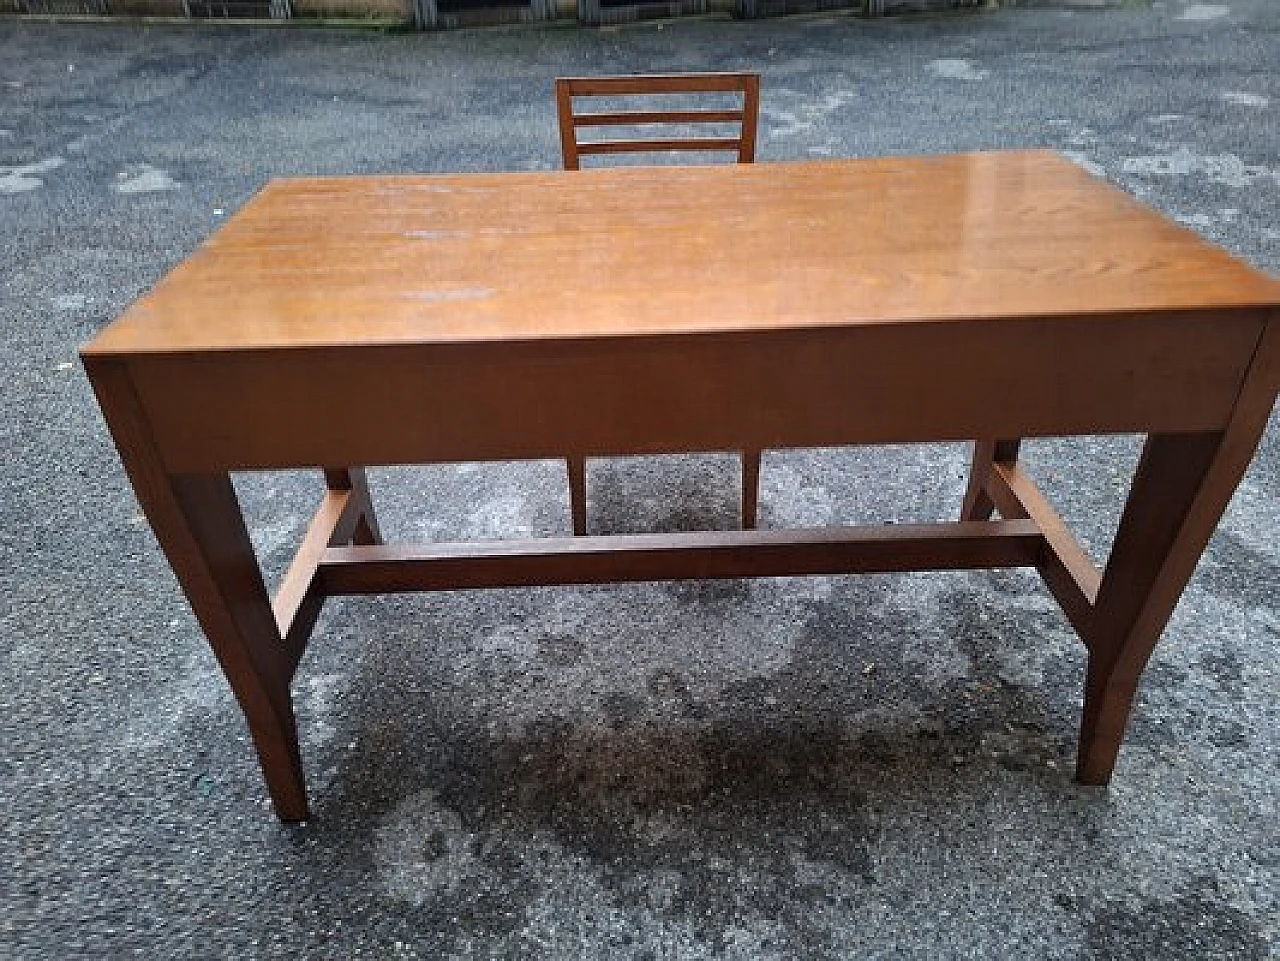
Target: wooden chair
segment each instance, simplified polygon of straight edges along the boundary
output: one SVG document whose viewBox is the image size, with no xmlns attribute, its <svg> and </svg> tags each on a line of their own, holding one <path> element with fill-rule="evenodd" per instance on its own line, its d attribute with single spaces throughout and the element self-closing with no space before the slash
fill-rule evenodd
<svg viewBox="0 0 1280 961">
<path fill-rule="evenodd" d="M 735 154 L 737 163 L 754 163 L 759 109 L 759 75 L 755 73 L 689 73 L 668 75 L 607 76 L 557 79 L 555 84 L 563 162 L 566 170 L 579 170 L 582 156 L 628 153 L 652 153 L 672 151 L 726 152 Z M 578 113 L 574 110 L 577 98 L 683 95 L 736 94 L 741 97 L 740 107 L 724 109 L 668 109 Z M 737 130 L 735 135 L 638 137 L 633 139 L 579 140 L 579 128 L 700 126 L 704 125 L 731 126 Z M 742 486 L 741 521 L 744 528 L 756 527 L 761 452 L 757 450 L 742 451 Z M 573 455 L 566 458 L 574 534 L 586 533 L 585 456 Z"/>
</svg>

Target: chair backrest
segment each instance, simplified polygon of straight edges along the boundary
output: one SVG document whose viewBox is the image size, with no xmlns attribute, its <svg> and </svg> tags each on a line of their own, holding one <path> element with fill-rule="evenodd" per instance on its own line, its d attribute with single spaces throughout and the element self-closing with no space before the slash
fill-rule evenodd
<svg viewBox="0 0 1280 961">
<path fill-rule="evenodd" d="M 588 155 L 674 151 L 733 152 L 739 163 L 754 162 L 759 104 L 759 75 L 755 73 L 689 73 L 668 75 L 610 76 L 556 79 L 556 92 L 564 167 L 570 170 L 580 169 L 580 157 Z M 710 94 L 741 94 L 741 106 L 736 109 L 686 109 L 632 110 L 596 113 L 574 113 L 575 98 L 705 93 Z M 579 141 L 578 130 L 584 127 L 631 127 L 655 125 L 699 125 L 703 124 L 736 125 L 737 136 L 675 137 Z"/>
</svg>

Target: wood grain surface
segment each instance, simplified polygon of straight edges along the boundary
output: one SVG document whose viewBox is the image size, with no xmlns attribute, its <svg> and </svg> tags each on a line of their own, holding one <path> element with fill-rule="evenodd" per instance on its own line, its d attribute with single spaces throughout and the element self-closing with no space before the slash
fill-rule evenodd
<svg viewBox="0 0 1280 961">
<path fill-rule="evenodd" d="M 1039 316 L 1079 315 L 1280 304 L 1279 284 L 1051 152 L 1014 152 L 948 156 L 703 167 L 599 169 L 573 172 L 305 179 L 272 182 L 194 254 L 85 349 L 88 354 L 361 344 L 541 339 Z"/>
</svg>

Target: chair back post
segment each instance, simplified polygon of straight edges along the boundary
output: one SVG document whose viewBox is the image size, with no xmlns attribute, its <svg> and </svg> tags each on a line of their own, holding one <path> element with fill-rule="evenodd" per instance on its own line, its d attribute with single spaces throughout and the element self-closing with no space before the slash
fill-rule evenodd
<svg viewBox="0 0 1280 961">
<path fill-rule="evenodd" d="M 755 157 L 758 125 L 760 78 L 757 73 L 744 74 L 743 98 L 743 117 L 741 125 L 741 142 L 738 159 L 738 163 L 754 163 Z"/>
<path fill-rule="evenodd" d="M 576 132 L 573 120 L 573 87 L 572 80 L 565 78 L 558 78 L 555 82 L 560 137 L 564 170 L 576 170 L 580 169 Z"/>
</svg>

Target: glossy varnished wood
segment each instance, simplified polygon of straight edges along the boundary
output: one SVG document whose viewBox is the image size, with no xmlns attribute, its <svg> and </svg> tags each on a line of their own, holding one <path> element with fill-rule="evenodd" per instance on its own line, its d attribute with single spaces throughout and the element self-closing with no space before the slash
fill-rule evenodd
<svg viewBox="0 0 1280 961">
<path fill-rule="evenodd" d="M 1086 784 L 1105 784 L 1111 776 L 1141 673 L 1258 445 L 1280 390 L 1280 310 L 1276 310 L 1257 348 L 1228 426 L 1218 432 L 1153 434 L 1146 441 L 1098 593 L 1090 653 L 1076 777 Z"/>
<path fill-rule="evenodd" d="M 727 531 L 672 534 L 618 535 L 429 545 L 336 548 L 325 551 L 319 562 L 318 583 L 329 594 L 354 594 L 453 589 L 743 577 L 765 577 L 1036 566 L 1043 538 L 1033 521 L 1007 520 L 927 525 L 889 525 L 785 531 Z"/>
<path fill-rule="evenodd" d="M 276 182 L 83 350 L 84 361 L 139 500 L 241 703 L 279 816 L 296 821 L 308 813 L 289 684 L 325 595 L 333 592 L 1016 564 L 1036 565 L 1090 651 L 1077 774 L 1087 784 L 1110 778 L 1140 673 L 1258 443 L 1280 386 L 1280 285 L 1049 153 L 1030 152 L 866 161 L 471 176 L 340 178 Z M 754 485 L 761 448 L 979 438 L 959 523 L 889 531 L 743 532 L 650 538 L 579 538 L 509 545 L 383 546 L 362 471 L 338 465 L 566 457 L 573 491 L 584 494 L 587 456 L 708 450 L 745 451 L 744 470 Z M 1017 462 L 1020 437 L 1133 431 L 1149 435 L 1112 551 L 1101 575 Z M 233 469 L 324 467 L 326 495 L 272 608 L 228 476 Z M 574 532 L 586 532 L 585 497 L 572 510 Z M 754 490 L 743 489 L 744 526 L 756 511 Z"/>
<path fill-rule="evenodd" d="M 170 470 L 188 472 L 226 467 L 266 468 L 325 463 L 416 463 L 697 451 L 736 451 L 844 444 L 1159 430 L 1212 429 L 1227 423 L 1263 323 L 1260 311 L 876 325 L 866 327 L 434 345 L 384 345 L 139 355 L 128 360 Z M 388 417 L 386 410 L 423 414 Z"/>
<path fill-rule="evenodd" d="M 1052 153 L 1029 152 L 857 161 L 601 170 L 422 177 L 361 177 L 274 181 L 161 283 L 86 348 L 88 354 L 585 338 L 1059 316 L 1113 316 L 1117 313 L 1268 305 L 1276 299 L 1276 283 Z"/>
<path fill-rule="evenodd" d="M 307 816 L 308 804 L 289 685 L 297 661 L 280 636 L 267 593 L 229 475 L 222 473 L 176 476 L 166 472 L 146 418 L 133 391 L 125 364 L 116 358 L 91 357 L 84 362 L 140 504 L 242 708 L 277 814 L 284 821 L 299 821 Z"/>
<path fill-rule="evenodd" d="M 1021 468 L 1010 460 L 995 459 L 989 479 L 990 496 L 1005 518 L 1031 518 L 1042 533 L 1044 541 L 1037 565 L 1046 584 L 1087 646 L 1092 643 L 1093 610 L 1102 577 L 1094 564 L 1045 497 Z"/>
<path fill-rule="evenodd" d="M 325 549 L 348 544 L 373 545 L 382 543 L 363 471 L 356 469 L 327 469 L 325 473 L 327 492 L 313 518 L 306 535 L 273 598 L 272 606 L 278 630 L 291 662 L 290 674 L 295 669 L 323 605 L 324 597 L 315 581 L 316 571 Z"/>
</svg>

